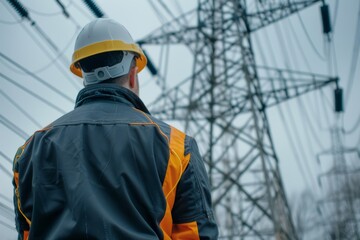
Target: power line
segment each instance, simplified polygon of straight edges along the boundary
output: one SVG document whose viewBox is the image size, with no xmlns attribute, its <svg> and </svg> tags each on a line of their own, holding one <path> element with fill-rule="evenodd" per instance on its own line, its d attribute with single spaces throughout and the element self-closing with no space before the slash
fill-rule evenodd
<svg viewBox="0 0 360 240">
<path fill-rule="evenodd" d="M 5 55 L 1 52 L 0 51 L 0 56 L 23 71 L 31 76 L 47 87 L 61 96 L 65 99 L 72 103 L 73 103 L 73 99 L 62 92 L 48 83 L 44 80 L 39 77 L 30 71 L 13 60 Z"/>
<path fill-rule="evenodd" d="M 301 122 L 303 123 L 307 122 L 309 126 L 311 129 L 310 133 L 312 134 L 315 141 L 321 149 L 325 149 L 318 137 L 310 119 L 305 107 L 304 107 L 303 103 L 300 98 L 296 98 L 298 104 L 300 109 L 302 112 L 301 117 L 305 120 Z M 310 65 L 306 56 L 304 52 L 303 48 L 298 39 L 298 37 L 294 28 L 292 24 L 291 19 L 287 19 L 288 26 L 289 26 L 294 39 L 295 39 L 296 44 L 298 49 L 300 49 L 300 52 L 303 59 L 308 70 L 308 71 L 312 72 Z M 309 147 L 312 149 L 311 141 L 310 140 L 310 136 L 308 135 L 308 131 L 306 131 L 308 140 Z M 291 46 L 291 48 L 295 49 L 293 45 L 292 47 L 292 42 L 290 38 L 288 42 Z M 294 57 L 292 57 L 297 63 L 296 59 L 296 54 L 291 55 Z M 298 64 L 296 63 L 295 64 L 295 68 L 299 70 L 299 68 Z M 285 35 L 290 36 L 290 33 Z M 313 154 L 315 157 L 315 152 L 314 154 Z"/>
<path fill-rule="evenodd" d="M 46 50 L 37 38 L 22 24 L 19 24 L 30 37 L 39 48 L 44 52 L 47 57 L 51 60 L 52 58 L 51 54 Z M 79 89 L 79 85 L 77 85 L 76 86 L 75 81 L 72 81 L 68 74 L 63 70 L 59 64 L 58 66 L 58 62 L 55 61 L 55 65 L 63 76 L 67 79 L 72 86 L 77 90 Z M 16 16 L 2 0 L 1 2 L 16 19 Z M 63 61 L 62 62 L 67 68 L 70 64 L 68 63 Z M 12 68 L 10 68 L 14 71 L 18 73 L 20 72 L 16 70 Z M 28 17 L 28 13 L 26 12 L 27 14 Z M 23 10 L 26 11 L 25 9 Z"/>
<path fill-rule="evenodd" d="M 1 211 L 2 215 L 6 218 L 11 221 L 15 220 L 13 219 L 15 218 L 13 209 L 1 202 L 0 203 L 0 208 L 1 208 L 5 211 Z"/>
<path fill-rule="evenodd" d="M 0 225 L 2 225 L 14 231 L 16 231 L 15 227 L 10 225 L 10 224 L 7 223 L 0 219 Z"/>
<path fill-rule="evenodd" d="M 64 6 L 60 0 L 55 0 L 57 4 L 58 4 L 61 9 L 64 16 L 72 21 L 75 25 L 77 29 L 80 29 L 81 28 L 80 24 L 76 21 L 76 19 L 71 16 L 67 10 L 70 5 L 71 5 L 72 1 L 66 6 Z"/>
<path fill-rule="evenodd" d="M 29 138 L 29 135 L 23 130 L 14 124 L 9 120 L 1 114 L 0 115 L 0 122 L 6 127 L 10 130 L 14 132 L 17 135 L 23 139 L 26 140 Z"/>
<path fill-rule="evenodd" d="M 21 23 L 23 20 L 21 19 L 17 21 L 11 21 L 1 20 L 0 18 L 0 23 L 9 25 L 13 25 Z"/>
<path fill-rule="evenodd" d="M 358 15 L 356 28 L 356 32 L 354 42 L 354 47 L 353 47 L 351 63 L 350 67 L 348 85 L 347 83 L 346 89 L 348 92 L 348 94 L 346 96 L 345 102 L 345 106 L 348 104 L 350 97 L 354 80 L 355 79 L 354 76 L 357 69 L 356 66 L 357 66 L 360 49 L 360 2 L 359 4 Z"/>
<path fill-rule="evenodd" d="M 149 0 L 148 2 L 152 8 L 155 13 L 156 17 L 159 19 L 160 23 L 164 24 L 165 23 L 168 21 L 166 18 L 157 7 L 153 2 L 153 0 Z"/>
<path fill-rule="evenodd" d="M 46 16 L 51 17 L 56 16 L 62 14 L 63 14 L 63 13 L 62 9 L 61 11 L 51 12 L 53 13 L 43 12 L 39 11 L 32 8 L 29 8 L 29 6 L 23 3 L 22 3 L 26 8 L 26 9 L 35 14 L 42 16 Z M 72 4 L 72 1 L 69 1 L 67 5 L 64 7 L 67 8 Z"/>
<path fill-rule="evenodd" d="M 360 124 L 360 113 L 353 127 L 348 130 L 343 129 L 343 131 L 342 129 L 343 133 L 347 134 L 351 134 L 353 133 L 359 128 Z"/>
<path fill-rule="evenodd" d="M 13 204 L 13 201 L 7 196 L 1 193 L 0 192 L 0 197 L 7 201 L 8 203 Z"/>
<path fill-rule="evenodd" d="M 299 151 L 302 156 L 304 165 L 305 165 L 306 170 L 308 173 L 308 175 L 313 186 L 316 186 L 316 184 L 314 181 L 314 176 L 309 166 L 308 159 L 305 154 L 305 149 L 303 145 L 301 139 L 300 141 L 299 135 L 300 135 L 296 126 L 291 129 L 293 129 L 295 133 L 295 137 L 294 137 L 298 144 L 296 145 L 299 147 L 300 151 Z M 292 122 L 294 127 L 294 125 L 295 121 L 292 113 L 290 108 L 289 108 L 287 104 L 285 104 L 288 114 L 290 118 L 290 122 Z M 289 134 L 290 136 L 290 131 Z M 309 142 L 308 144 L 310 144 Z M 316 190 L 315 192 L 317 192 Z"/>
<path fill-rule="evenodd" d="M 292 123 L 292 128 L 295 132 L 295 139 L 297 140 L 299 148 L 297 152 L 295 145 L 296 144 L 292 143 L 293 151 L 296 151 L 296 157 L 299 162 L 298 152 L 302 155 L 304 164 L 311 182 L 312 182 L 312 186 L 315 186 L 314 181 L 313 177 L 314 177 L 310 169 L 308 162 L 302 142 L 299 137 L 299 133 L 295 123 L 294 117 L 287 104 L 285 106 Z M 290 45 L 292 44 L 291 40 L 287 41 L 284 40 L 283 34 L 280 27 L 280 24 L 276 24 L 275 29 L 277 33 L 276 35 L 280 43 L 282 55 L 285 60 L 285 65 L 288 70 L 291 63 L 288 51 L 288 46 L 284 43 L 286 42 Z M 294 54 L 291 54 L 292 58 L 296 65 L 297 61 L 296 60 L 296 54 L 292 53 Z M 293 142 L 293 139 L 288 129 L 287 133 L 289 138 L 291 142 Z M 290 75 L 290 81 L 292 78 L 291 73 Z M 314 189 L 313 190 L 314 192 L 318 192 Z M 294 67 L 298 68 L 298 65 Z"/>
<path fill-rule="evenodd" d="M 305 184 L 308 189 L 313 189 L 314 194 L 316 192 L 314 188 L 310 188 L 310 185 L 307 178 L 297 149 L 294 141 L 290 133 L 290 129 L 286 121 L 280 105 L 279 104 L 278 110 L 283 123 L 284 123 L 286 134 L 287 132 L 287 139 L 289 139 L 290 147 L 291 145 L 292 152 L 295 157 L 296 162 L 300 171 L 300 173 Z M 290 59 L 288 54 L 286 50 L 286 46 L 281 30 L 277 24 L 275 24 L 275 29 L 277 33 L 276 35 L 280 43 L 282 54 L 285 60 L 286 69 L 289 70 L 288 64 L 290 63 Z M 261 45 L 260 41 L 256 41 L 258 45 L 260 54 L 262 58 L 265 65 L 267 65 L 267 61 L 265 56 L 263 52 L 263 48 Z M 272 50 L 271 46 L 267 47 L 270 51 L 270 56 L 274 65 L 277 66 L 277 63 L 274 52 Z M 306 167 L 311 180 L 313 183 L 313 176 L 311 173 L 309 166 L 307 162 L 306 157 L 303 157 L 305 162 Z M 301 152 L 304 156 L 304 149 L 298 137 L 297 139 L 301 147 Z M 266 30 L 265 30 L 265 37 L 267 38 L 266 43 L 270 43 Z M 294 120 L 291 112 L 288 110 L 291 117 L 293 124 Z M 298 134 L 296 127 L 295 126 L 296 134 Z"/>
<path fill-rule="evenodd" d="M 298 154 L 299 152 L 302 156 L 303 160 L 303 162 L 308 173 L 309 178 L 312 183 L 313 187 L 315 185 L 314 182 L 312 173 L 308 164 L 308 159 L 305 154 L 305 150 L 303 146 L 302 142 L 299 137 L 299 133 L 292 113 L 287 104 L 285 104 L 285 106 L 288 112 L 291 122 L 293 126 L 292 129 L 294 130 L 295 134 L 295 139 L 300 150 L 296 153 Z M 287 42 L 290 46 L 291 42 L 292 41 L 285 41 L 285 39 L 281 30 L 280 26 L 279 25 L 281 24 L 275 24 L 276 34 L 281 46 L 282 46 L 281 50 L 283 57 L 285 60 L 286 69 L 290 70 L 289 69 L 289 67 L 291 63 L 288 50 L 288 46 L 284 43 Z M 295 63 L 296 61 L 296 54 L 292 54 L 292 58 Z M 288 137 L 292 139 L 293 142 L 293 139 L 289 131 L 287 131 L 288 135 Z M 292 77 L 290 73 L 290 79 L 289 79 L 291 82 Z M 293 150 L 295 151 L 295 142 Z"/>
<path fill-rule="evenodd" d="M 294 156 L 302 177 L 304 181 L 304 182 L 308 189 L 313 189 L 314 193 L 316 192 L 313 188 L 309 187 L 311 186 L 308 181 L 308 179 L 306 176 L 305 172 L 301 163 L 301 160 L 297 151 L 297 149 L 291 135 L 288 133 L 290 133 L 290 129 L 286 121 L 280 105 L 279 104 L 277 108 L 282 121 L 284 123 L 285 131 L 286 132 L 288 137 L 287 138 L 289 141 L 292 152 Z"/>
<path fill-rule="evenodd" d="M 308 60 L 305 54 L 305 52 L 302 46 L 299 41 L 299 39 L 291 21 L 291 19 L 288 19 L 288 23 L 290 27 L 291 33 L 293 34 L 296 44 L 299 49 L 299 51 L 304 61 L 306 67 L 309 72 L 312 72 L 312 70 Z"/>
<path fill-rule="evenodd" d="M 341 1 L 337 0 L 336 0 L 334 13 L 333 22 L 332 20 L 333 31 L 334 33 L 336 23 L 337 21 L 338 12 L 339 6 L 339 2 Z"/>
<path fill-rule="evenodd" d="M 322 149 L 326 148 L 324 146 L 318 137 L 316 133 L 317 132 L 314 127 L 311 121 L 306 109 L 303 104 L 301 100 L 300 101 L 299 99 L 298 104 L 300 107 L 302 112 L 301 116 L 305 119 L 305 122 L 307 122 L 309 127 L 310 127 L 310 132 L 313 136 L 313 138 L 320 148 Z"/>
<path fill-rule="evenodd" d="M 165 10 L 170 16 L 171 17 L 174 19 L 177 18 L 175 16 L 168 7 L 162 0 L 158 0 L 158 1 L 163 8 L 164 10 L 165 8 Z"/>
<path fill-rule="evenodd" d="M 90 14 L 85 11 L 80 7 L 77 5 L 76 1 L 74 1 L 72 5 L 73 6 L 86 17 L 90 20 L 93 20 L 93 18 Z"/>
<path fill-rule="evenodd" d="M 33 70 L 32 73 L 36 74 L 41 72 L 45 70 L 55 63 L 64 53 L 71 45 L 76 37 L 78 32 L 78 29 L 76 29 L 73 35 L 70 39 L 66 44 L 62 50 L 58 52 L 58 54 L 53 58 L 45 65 L 36 70 Z"/>
<path fill-rule="evenodd" d="M 1 89 L 0 91 L 0 95 L 2 95 L 11 103 L 22 113 L 39 128 L 41 128 L 41 124 L 36 120 L 28 113 L 27 112 L 25 109 L 18 104 L 10 97 L 4 92 Z"/>
<path fill-rule="evenodd" d="M 6 155 L 0 150 L 0 155 L 6 159 L 10 164 L 13 164 L 13 161 Z"/>
<path fill-rule="evenodd" d="M 90 0 L 83 0 L 84 3 L 94 15 L 98 18 L 104 17 L 105 15 L 101 9 L 100 8 L 95 2 L 96 1 Z"/>
<path fill-rule="evenodd" d="M 66 111 L 60 108 L 56 105 L 50 102 L 46 99 L 40 96 L 36 93 L 28 89 L 17 83 L 12 79 L 8 77 L 0 72 L 0 77 L 1 77 L 14 85 L 19 88 L 31 95 L 52 108 L 60 112 L 61 113 L 65 114 L 66 112 Z"/>
<path fill-rule="evenodd" d="M 0 169 L 2 169 L 2 170 L 8 177 L 13 178 L 13 176 L 12 172 L 1 164 L 0 165 Z M 0 122 L 3 122 L 1 120 L 1 116 L 0 118 Z"/>
<path fill-rule="evenodd" d="M 316 54 L 322 61 L 326 61 L 325 57 L 322 56 L 317 49 L 308 32 L 301 16 L 299 12 L 297 10 L 296 14 L 298 17 L 299 21 L 301 24 L 303 30 L 308 41 Z"/>
</svg>

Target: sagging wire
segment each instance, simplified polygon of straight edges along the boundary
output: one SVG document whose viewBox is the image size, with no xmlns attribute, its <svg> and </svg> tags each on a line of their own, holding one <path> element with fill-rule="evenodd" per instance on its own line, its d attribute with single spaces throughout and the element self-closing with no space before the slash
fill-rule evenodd
<svg viewBox="0 0 360 240">
<path fill-rule="evenodd" d="M 32 91 L 18 83 L 16 81 L 5 75 L 0 72 L 0 77 L 6 80 L 17 87 L 18 88 L 24 91 L 30 95 L 44 103 L 50 107 L 54 109 L 63 114 L 67 113 L 66 112 L 66 111 L 42 97 L 38 94 Z"/>
<path fill-rule="evenodd" d="M 23 130 L 17 126 L 11 121 L 9 120 L 1 114 L 0 115 L 0 122 L 6 127 L 13 132 L 18 136 L 24 140 L 27 140 L 29 138 L 29 134 L 28 134 Z M 13 175 L 11 174 L 10 174 L 11 176 Z"/>
<path fill-rule="evenodd" d="M 13 161 L 10 159 L 11 158 L 6 155 L 0 150 L 0 156 L 1 156 L 11 164 L 13 164 Z"/>
<path fill-rule="evenodd" d="M 298 18 L 303 30 L 308 41 L 313 50 L 316 54 L 320 60 L 325 61 L 326 61 L 326 58 L 321 54 L 320 53 L 314 43 L 308 32 L 304 22 L 299 12 L 297 10 L 296 14 Z"/>
<path fill-rule="evenodd" d="M 49 83 L 33 73 L 24 67 L 19 64 L 15 61 L 1 52 L 0 53 L 0 57 L 1 57 L 10 63 L 23 71 L 32 77 L 45 86 L 51 90 L 56 93 L 63 98 L 71 103 L 73 103 L 74 100 L 69 96 L 68 96 L 61 91 L 50 84 Z"/>
<path fill-rule="evenodd" d="M 27 18 L 25 19 L 30 19 L 31 24 L 31 26 L 33 26 L 32 24 L 36 22 L 32 21 L 29 16 L 29 14 L 23 6 L 16 0 L 8 0 L 8 1 L 12 7 L 13 6 L 10 2 L 16 3 L 17 8 L 15 8 L 15 11 L 19 13 L 19 14 L 22 19 Z M 19 24 L 28 34 L 39 48 L 46 54 L 49 59 L 53 59 L 51 55 L 35 37 L 23 24 Z M 57 61 L 54 61 L 55 65 L 58 69 L 65 77 L 73 87 L 77 90 L 79 90 L 81 86 L 79 82 L 78 86 L 75 81 L 72 80 L 69 76 L 60 66 Z M 62 58 L 60 59 L 64 60 L 61 62 L 66 66 L 64 67 L 68 68 L 70 64 L 66 59 Z M 1 1 L 3 4 L 14 17 L 16 16 L 9 8 L 5 3 Z M 54 43 L 51 44 L 52 48 L 51 49 L 55 46 L 56 49 L 58 49 L 57 48 Z M 34 29 L 40 29 L 38 26 Z M 58 51 L 56 50 L 55 51 L 58 53 Z M 15 72 L 17 72 L 16 69 Z"/>
<path fill-rule="evenodd" d="M 53 17 L 64 13 L 63 8 L 61 11 L 51 12 L 50 13 L 46 12 L 42 12 L 29 7 L 29 5 L 22 3 L 26 9 L 35 14 L 42 16 Z M 64 6 L 64 8 L 68 8 L 72 3 L 72 1 L 70 0 L 66 6 Z M 59 0 L 55 0 L 57 1 Z"/>
<path fill-rule="evenodd" d="M 41 124 L 35 119 L 22 107 L 18 104 L 8 95 L 4 92 L 5 91 L 0 90 L 0 95 L 1 95 L 11 103 L 17 109 L 24 115 L 39 128 L 41 128 Z"/>
</svg>

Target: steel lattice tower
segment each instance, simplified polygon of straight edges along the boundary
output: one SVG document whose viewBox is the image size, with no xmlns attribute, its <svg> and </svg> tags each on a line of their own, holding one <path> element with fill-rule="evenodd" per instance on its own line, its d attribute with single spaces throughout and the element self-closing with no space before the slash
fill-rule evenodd
<svg viewBox="0 0 360 240">
<path fill-rule="evenodd" d="M 274 148 L 266 112 L 267 107 L 272 106 L 286 100 L 320 88 L 338 80 L 321 75 L 256 66 L 250 37 L 252 32 L 290 15 L 319 1 L 316 0 L 300 1 L 279 0 L 267 1 L 248 1 L 253 8 L 247 8 L 247 0 L 206 0 L 198 2 L 197 9 L 181 16 L 157 29 L 139 42 L 143 45 L 185 44 L 194 56 L 193 72 L 191 76 L 173 88 L 161 94 L 151 107 L 151 112 L 162 120 L 175 120 L 183 122 L 186 130 L 198 140 L 209 175 L 212 188 L 213 202 L 222 238 L 231 239 L 292 239 L 297 239 L 280 174 L 277 155 Z M 197 21 L 193 26 L 189 25 L 195 14 Z"/>
<path fill-rule="evenodd" d="M 335 126 L 331 130 L 331 136 L 332 144 L 331 148 L 324 151 L 318 155 L 318 160 L 320 164 L 321 157 L 329 156 L 332 161 L 332 165 L 330 169 L 319 176 L 321 179 L 325 180 L 325 184 L 327 192 L 326 198 L 320 201 L 320 203 L 326 218 L 330 219 L 326 230 L 331 239 L 337 240 L 348 239 L 360 239 L 360 233 L 359 228 L 360 224 L 359 215 L 359 209 L 358 204 L 360 200 L 359 198 L 360 194 L 355 190 L 358 189 L 354 184 L 356 180 L 355 176 L 359 177 L 359 164 L 354 165 L 350 164 L 349 159 L 347 159 L 346 155 L 356 154 L 359 158 L 360 154 L 359 149 L 345 147 L 343 143 L 343 134 L 340 122 L 340 114 L 338 113 L 336 117 L 337 119 Z"/>
</svg>

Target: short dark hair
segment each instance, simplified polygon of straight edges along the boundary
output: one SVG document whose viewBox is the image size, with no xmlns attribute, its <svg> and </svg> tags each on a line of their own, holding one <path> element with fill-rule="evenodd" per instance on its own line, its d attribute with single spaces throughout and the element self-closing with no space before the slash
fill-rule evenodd
<svg viewBox="0 0 360 240">
<path fill-rule="evenodd" d="M 106 52 L 97 54 L 86 58 L 79 61 L 80 66 L 83 71 L 86 72 L 91 72 L 95 70 L 97 68 L 107 66 L 112 66 L 116 64 L 121 62 L 124 54 L 123 51 L 112 51 L 110 52 Z"/>
<path fill-rule="evenodd" d="M 84 72 L 91 72 L 95 70 L 97 68 L 107 66 L 112 66 L 122 61 L 124 55 L 123 51 L 109 51 L 111 52 L 106 52 L 97 54 L 86 58 L 79 61 L 79 64 L 81 68 Z M 127 79 L 122 76 L 121 77 L 111 78 L 103 81 L 100 83 L 120 83 L 121 85 L 125 84 L 126 80 Z M 131 63 L 131 67 L 135 66 L 135 57 Z"/>
</svg>

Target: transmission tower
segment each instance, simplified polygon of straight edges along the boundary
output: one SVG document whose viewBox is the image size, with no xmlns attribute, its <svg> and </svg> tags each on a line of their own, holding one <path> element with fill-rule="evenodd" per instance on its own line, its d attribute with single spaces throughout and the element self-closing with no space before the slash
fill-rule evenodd
<svg viewBox="0 0 360 240">
<path fill-rule="evenodd" d="M 356 185 L 360 177 L 360 165 L 350 161 L 346 156 L 355 155 L 357 162 L 360 158 L 360 150 L 356 148 L 349 148 L 344 146 L 343 136 L 343 131 L 341 127 L 341 115 L 343 110 L 342 103 L 342 93 L 337 95 L 335 90 L 336 121 L 331 130 L 331 148 L 317 155 L 319 163 L 322 157 L 329 156 L 332 163 L 330 169 L 319 176 L 320 184 L 325 177 L 326 184 L 321 184 L 321 185 L 326 185 L 327 197 L 322 201 L 320 201 L 321 206 L 324 211 L 321 213 L 329 219 L 325 235 L 326 235 L 332 240 L 341 240 L 360 239 L 360 210 L 359 206 L 360 202 L 360 192 Z"/>
<path fill-rule="evenodd" d="M 151 106 L 152 114 L 164 120 L 175 120 L 183 123 L 186 130 L 198 140 L 209 175 L 212 189 L 213 203 L 222 239 L 297 239 L 283 185 L 266 112 L 266 108 L 337 81 L 337 79 L 322 75 L 257 66 L 254 57 L 251 39 L 251 33 L 320 1 L 313 0 L 301 1 L 277 0 L 272 1 L 220 0 L 198 1 L 196 10 L 188 12 L 157 29 L 138 42 L 143 45 L 185 44 L 194 56 L 194 63 L 191 76 L 172 88 L 162 93 Z"/>
</svg>

